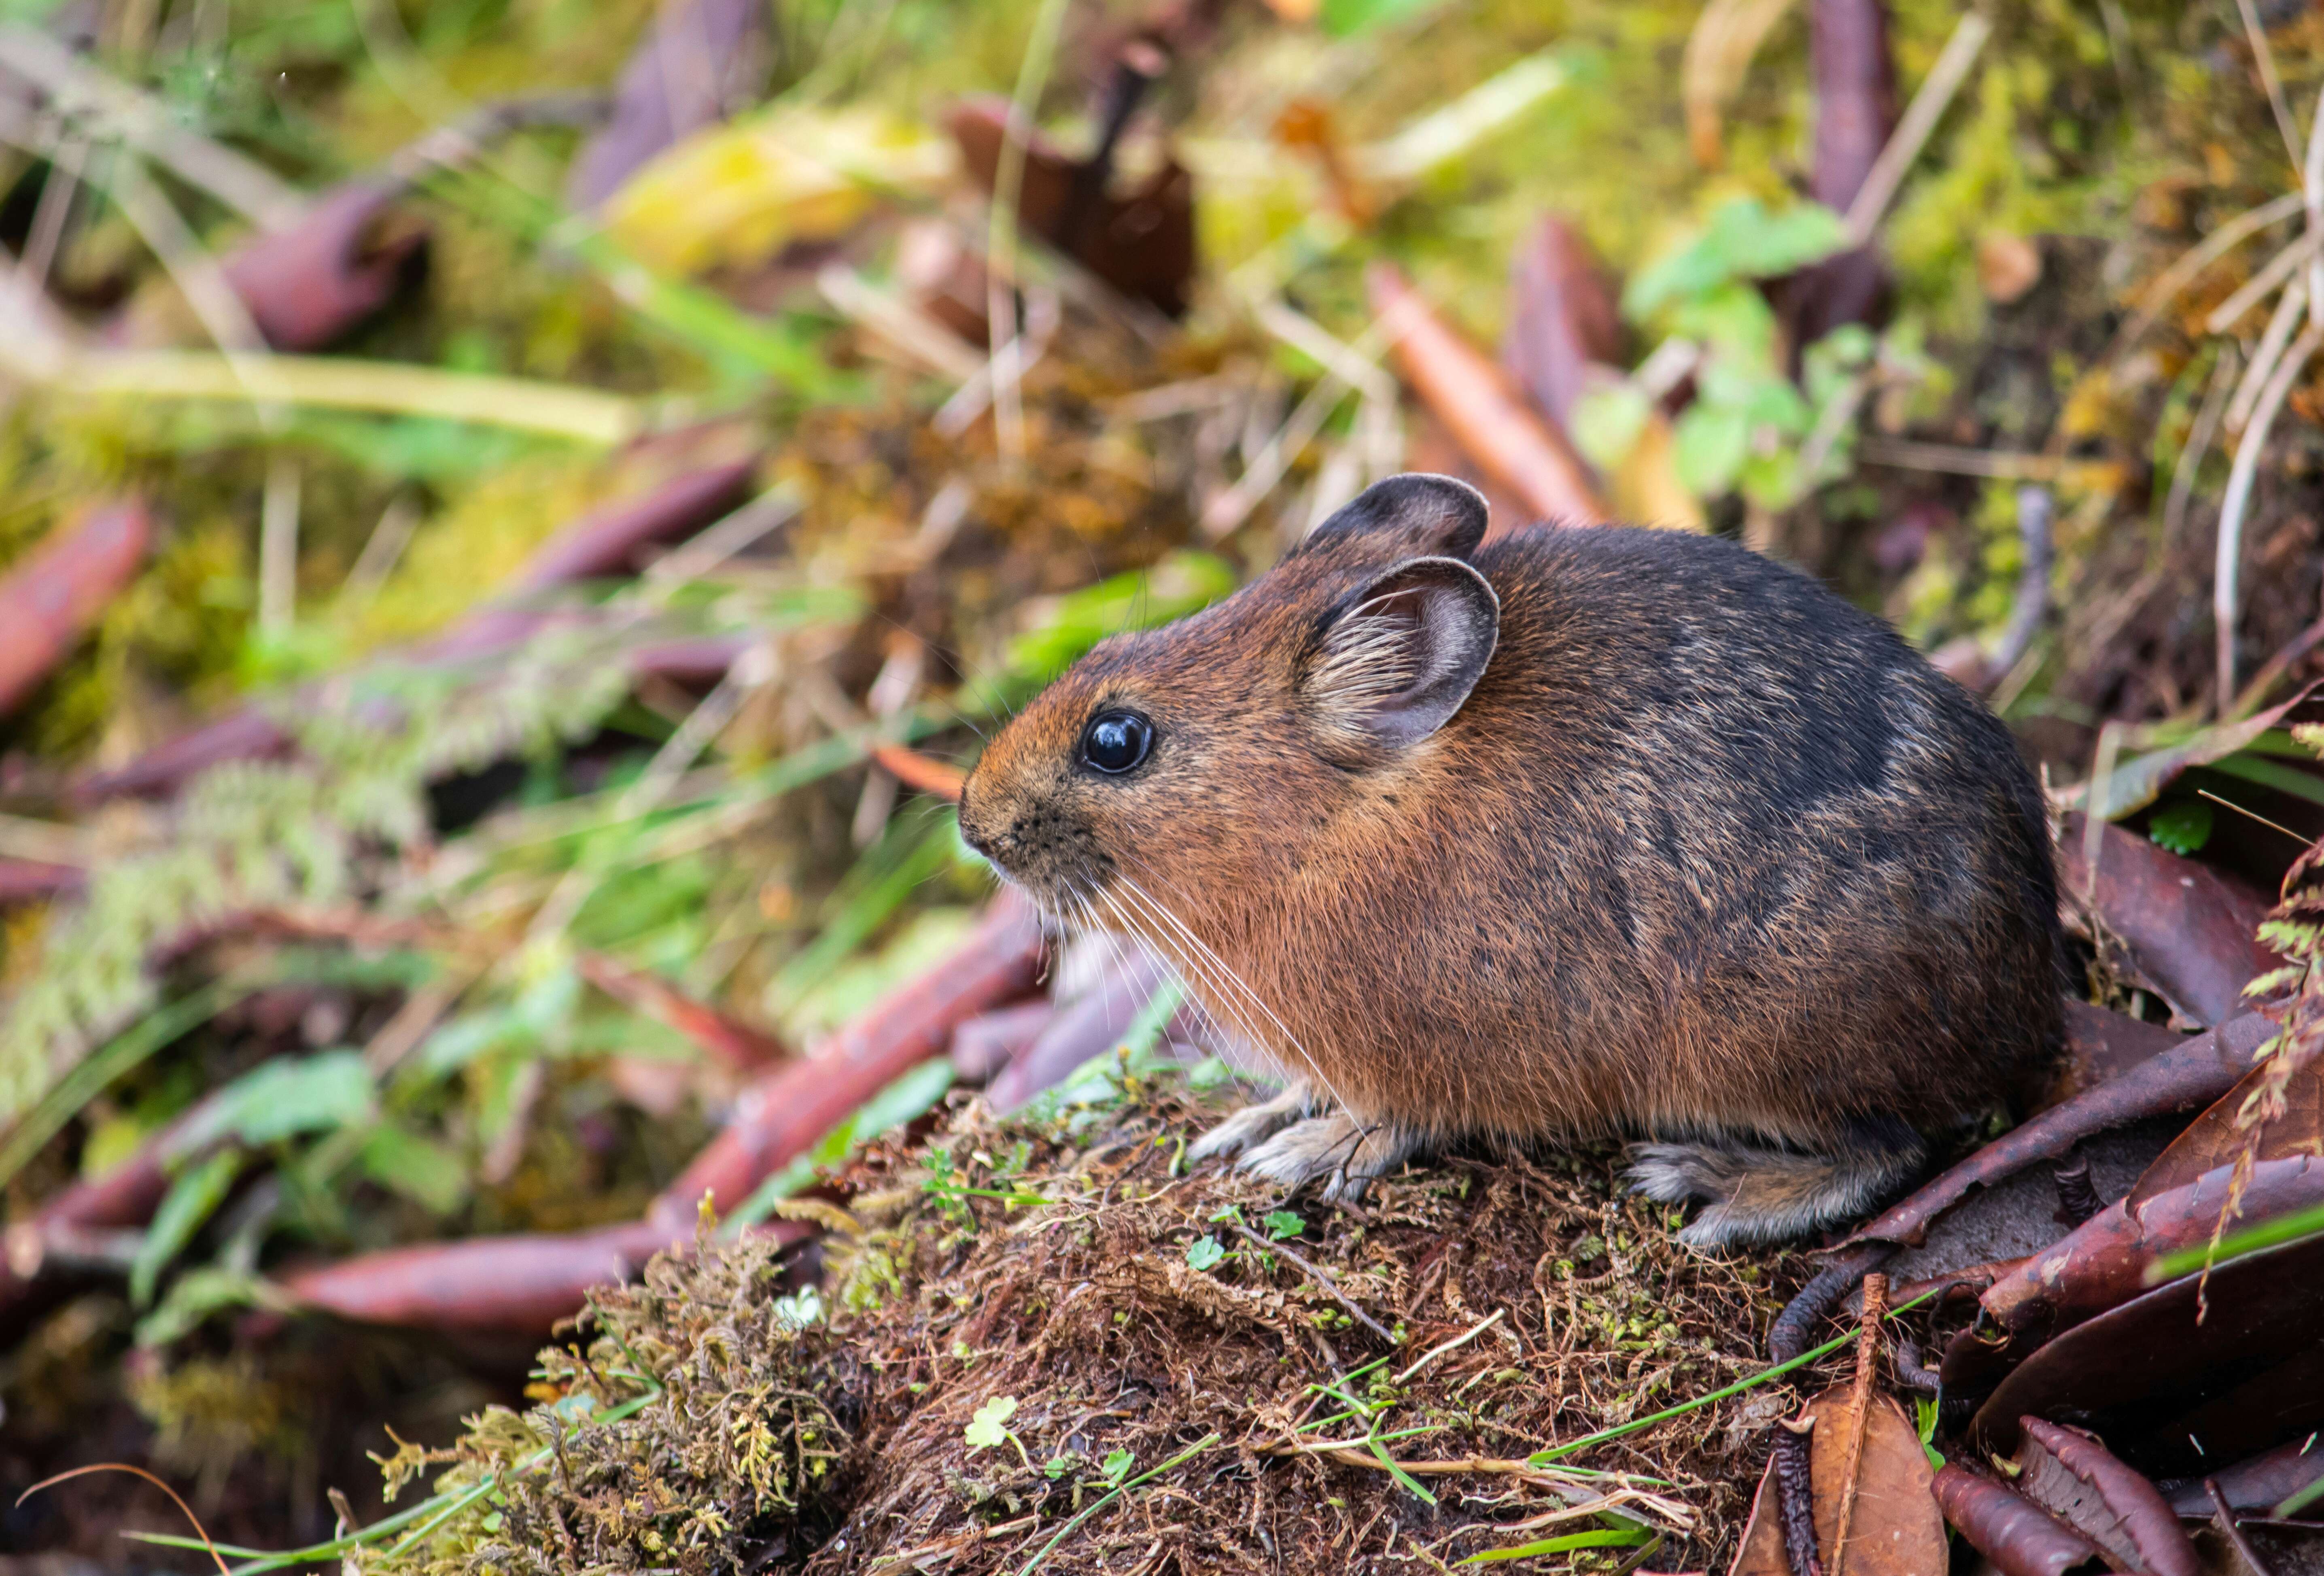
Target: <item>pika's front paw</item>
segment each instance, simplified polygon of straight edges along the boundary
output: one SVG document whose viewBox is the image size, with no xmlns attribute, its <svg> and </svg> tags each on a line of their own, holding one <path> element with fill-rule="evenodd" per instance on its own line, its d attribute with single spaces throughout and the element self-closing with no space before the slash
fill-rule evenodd
<svg viewBox="0 0 2324 1576">
<path fill-rule="evenodd" d="M 1337 1112 L 1293 1124 L 1244 1157 L 1239 1168 L 1279 1184 L 1293 1193 L 1313 1182 L 1321 1182 L 1321 1197 L 1327 1202 L 1361 1199 L 1370 1181 L 1396 1168 L 1418 1147 L 1410 1134 L 1388 1125 L 1362 1125 L 1345 1114 Z"/>
<path fill-rule="evenodd" d="M 1261 1144 L 1306 1115 L 1312 1108 L 1310 1090 L 1303 1083 L 1294 1083 L 1275 1098 L 1243 1109 L 1209 1130 L 1186 1149 L 1187 1160 L 1196 1163 L 1214 1157 L 1240 1155 Z"/>
</svg>

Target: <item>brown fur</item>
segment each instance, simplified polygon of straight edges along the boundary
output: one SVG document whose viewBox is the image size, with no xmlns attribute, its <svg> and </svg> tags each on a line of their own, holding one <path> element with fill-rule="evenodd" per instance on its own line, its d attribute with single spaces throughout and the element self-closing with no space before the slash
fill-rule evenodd
<svg viewBox="0 0 2324 1576">
<path fill-rule="evenodd" d="M 1682 1141 L 1640 1153 L 1639 1185 L 1657 1196 L 1712 1202 L 1693 1238 L 1729 1242 L 1789 1234 L 1863 1209 L 1910 1175 L 1925 1134 L 2006 1101 L 2059 1036 L 2054 886 L 2039 792 L 2001 724 L 1877 622 L 1802 576 L 1728 543 L 1672 532 L 1533 529 L 1478 549 L 1483 504 L 1457 483 L 1407 476 L 1376 488 L 1242 593 L 1169 628 L 1106 640 L 1009 723 L 971 775 L 960 807 L 966 838 L 1060 920 L 1134 932 L 1177 966 L 1196 1000 L 1307 1089 L 1213 1138 L 1214 1152 L 1260 1146 L 1247 1164 L 1292 1184 L 1322 1177 L 1350 1190 L 1429 1143 L 1632 1135 Z M 1379 692 L 1465 658 L 1407 616 L 1351 637 L 1351 619 L 1423 605 L 1482 635 L 1481 670 L 1449 720 L 1409 741 L 1366 731 Z M 1142 767 L 1110 777 L 1080 763 L 1081 732 L 1093 714 L 1125 705 L 1151 718 L 1155 744 Z M 1465 568 L 1470 559 L 1499 601 L 1495 629 Z M 1341 1109 L 1278 1133 L 1310 1102 Z M 1358 606 L 1388 573 L 1390 602 Z M 1370 686 L 1347 668 L 1386 664 Z"/>
</svg>

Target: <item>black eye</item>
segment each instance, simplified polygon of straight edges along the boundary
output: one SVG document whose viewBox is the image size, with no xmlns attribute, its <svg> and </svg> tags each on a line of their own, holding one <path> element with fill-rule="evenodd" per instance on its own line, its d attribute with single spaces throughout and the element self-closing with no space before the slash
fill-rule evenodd
<svg viewBox="0 0 2324 1576">
<path fill-rule="evenodd" d="M 1100 714 L 1087 725 L 1081 742 L 1082 760 L 1093 769 L 1110 774 L 1128 773 L 1143 762 L 1151 749 L 1153 728 L 1146 718 L 1133 712 L 1113 711 Z"/>
</svg>

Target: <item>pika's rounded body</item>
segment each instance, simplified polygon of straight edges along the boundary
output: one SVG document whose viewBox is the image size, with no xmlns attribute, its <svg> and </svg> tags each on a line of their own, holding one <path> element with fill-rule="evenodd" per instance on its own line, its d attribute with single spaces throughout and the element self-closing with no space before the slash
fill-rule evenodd
<svg viewBox="0 0 2324 1576">
<path fill-rule="evenodd" d="M 970 777 L 960 811 L 967 839 L 1060 921 L 1131 933 L 1172 963 L 1209 1013 L 1292 1081 L 1284 1097 L 1236 1116 L 1199 1145 L 1285 1182 L 1351 1192 L 1423 1147 L 1451 1141 L 1637 1138 L 1633 1180 L 1655 1197 L 1704 1203 L 1690 1238 L 1719 1244 L 1786 1237 L 1865 1210 L 1911 1176 L 1929 1134 L 2018 1096 L 2054 1054 L 2061 1014 L 2054 879 L 2042 797 L 2005 727 L 1881 623 L 1803 576 L 1728 542 L 1685 533 L 1604 528 L 1524 530 L 1483 546 L 1483 501 L 1445 478 L 1400 477 L 1372 489 L 1243 592 L 1176 625 L 1105 641 L 1008 725 Z"/>
</svg>

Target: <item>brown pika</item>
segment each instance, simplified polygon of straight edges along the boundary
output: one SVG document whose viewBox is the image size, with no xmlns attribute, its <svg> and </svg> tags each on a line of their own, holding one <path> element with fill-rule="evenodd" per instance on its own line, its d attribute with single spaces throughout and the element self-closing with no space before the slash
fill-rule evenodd
<svg viewBox="0 0 2324 1576">
<path fill-rule="evenodd" d="M 1523 530 L 1484 546 L 1485 501 L 1452 479 L 1407 475 L 1374 485 L 1238 594 L 1170 626 L 1105 640 L 1008 723 L 970 776 L 959 806 L 964 837 L 1061 925 L 1130 933 L 1170 963 L 1210 1016 L 1289 1081 L 1283 1095 L 1231 1117 L 1194 1147 L 1288 1185 L 1346 1196 L 1431 1145 L 1633 1138 L 1631 1182 L 1654 1199 L 1705 1205 L 1683 1236 L 1705 1246 L 1783 1240 L 1863 1213 L 1914 1177 L 1934 1134 L 2023 1094 L 2055 1055 L 2061 1014 L 2054 876 L 2042 796 L 2004 725 L 1880 622 L 1802 575 L 1727 541 L 1681 532 L 1611 528 Z"/>
</svg>

